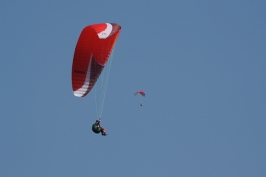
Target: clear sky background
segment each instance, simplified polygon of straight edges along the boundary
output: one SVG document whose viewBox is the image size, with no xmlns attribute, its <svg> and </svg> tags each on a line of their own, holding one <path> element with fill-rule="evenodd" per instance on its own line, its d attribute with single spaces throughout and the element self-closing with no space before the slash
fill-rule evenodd
<svg viewBox="0 0 266 177">
<path fill-rule="evenodd" d="M 73 1 L 59 0 L 55 1 L 5 0 L 0 4 L 0 81 L 1 85 L 0 100 L 0 177 L 85 177 L 89 176 L 106 177 L 163 177 L 266 177 L 266 171 L 266 36 L 266 0 L 208 0 L 204 1 L 192 0 L 145 1 L 107 0 L 97 1 L 81 0 Z M 102 118 L 102 124 L 109 134 L 106 138 L 91 132 L 91 125 L 97 118 L 95 113 L 94 98 L 90 93 L 86 98 L 78 98 L 73 95 L 71 81 L 71 71 L 73 55 L 76 43 L 82 29 L 89 24 L 111 22 L 121 24 L 122 30 L 116 45 Z M 132 95 L 139 89 L 145 90 L 146 96 L 143 100 Z"/>
</svg>

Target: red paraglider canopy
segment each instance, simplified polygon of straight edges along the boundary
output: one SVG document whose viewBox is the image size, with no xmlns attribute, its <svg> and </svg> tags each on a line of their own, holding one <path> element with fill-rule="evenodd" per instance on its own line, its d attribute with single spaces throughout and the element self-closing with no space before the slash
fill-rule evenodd
<svg viewBox="0 0 266 177">
<path fill-rule="evenodd" d="M 113 23 L 104 23 L 102 24 L 96 24 L 88 26 L 83 29 L 77 42 L 73 59 L 72 70 L 72 88 L 75 96 L 79 97 L 83 97 L 87 95 L 91 90 L 95 84 L 104 67 L 107 62 L 110 55 L 117 39 L 121 29 L 120 25 Z"/>
<path fill-rule="evenodd" d="M 142 90 L 140 90 L 134 93 L 135 97 L 137 94 L 140 94 L 145 97 L 145 92 Z"/>
</svg>

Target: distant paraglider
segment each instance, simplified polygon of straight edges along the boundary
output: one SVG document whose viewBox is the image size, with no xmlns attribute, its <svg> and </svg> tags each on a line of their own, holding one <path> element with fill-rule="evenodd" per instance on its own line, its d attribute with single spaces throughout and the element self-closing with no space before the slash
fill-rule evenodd
<svg viewBox="0 0 266 177">
<path fill-rule="evenodd" d="M 137 96 L 139 94 L 143 96 L 144 98 L 146 94 L 145 93 L 143 90 L 140 90 L 136 92 L 135 91 L 134 96 Z M 140 106 L 143 106 L 142 102 L 141 104 L 140 102 Z"/>
</svg>

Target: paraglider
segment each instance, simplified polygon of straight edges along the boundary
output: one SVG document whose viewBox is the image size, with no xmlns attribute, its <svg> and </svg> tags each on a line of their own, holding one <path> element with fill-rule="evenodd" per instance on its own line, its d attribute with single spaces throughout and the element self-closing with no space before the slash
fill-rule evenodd
<svg viewBox="0 0 266 177">
<path fill-rule="evenodd" d="M 120 33 L 121 27 L 120 25 L 113 23 L 102 23 L 100 24 L 93 24 L 88 26 L 83 29 L 81 33 L 77 42 L 74 54 L 72 68 L 72 86 L 73 92 L 76 97 L 84 97 L 92 90 L 103 70 L 105 68 L 114 47 L 117 39 Z M 102 89 L 101 104 L 99 111 L 99 115 L 96 116 L 102 117 L 103 104 L 105 96 L 108 78 L 107 74 L 107 80 L 104 84 L 104 89 Z M 99 123 L 98 130 L 95 125 L 95 133 L 102 130 L 105 132 L 104 128 L 101 128 Z"/>
<path fill-rule="evenodd" d="M 102 136 L 107 136 L 107 135 L 104 128 L 102 126 L 101 128 L 100 121 L 102 120 L 96 120 L 96 121 L 92 126 L 92 131 L 97 134 L 101 132 Z"/>
<path fill-rule="evenodd" d="M 145 92 L 142 90 L 140 90 L 136 92 L 135 91 L 134 96 L 137 96 L 139 94 L 143 96 L 144 98 L 145 96 Z M 141 106 L 143 106 L 142 102 L 140 105 Z"/>
</svg>

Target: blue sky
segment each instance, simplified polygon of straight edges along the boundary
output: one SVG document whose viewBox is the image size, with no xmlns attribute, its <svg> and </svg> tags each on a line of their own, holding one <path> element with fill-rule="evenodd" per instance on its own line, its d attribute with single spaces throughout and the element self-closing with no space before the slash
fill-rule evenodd
<svg viewBox="0 0 266 177">
<path fill-rule="evenodd" d="M 235 177 L 266 176 L 266 144 L 265 140 L 266 128 L 266 21 L 266 2 L 261 0 L 253 1 L 244 0 L 228 1 L 121 1 L 84 1 L 14 1 L 2 1 L 0 8 L 1 31 L 0 40 L 0 80 L 1 84 L 0 101 L 0 177 L 72 176 L 145 177 L 149 176 L 158 177 L 164 176 L 173 177 Z M 91 132 L 91 125 L 97 118 L 95 114 L 94 98 L 91 93 L 83 99 L 75 97 L 72 92 L 71 79 L 71 71 L 74 49 L 81 30 L 87 25 L 105 22 L 116 22 L 123 28 L 116 44 L 103 113 L 102 124 L 109 134 L 106 138 Z M 134 92 L 140 89 L 145 90 L 147 96 L 143 99 L 133 96 Z"/>
</svg>

